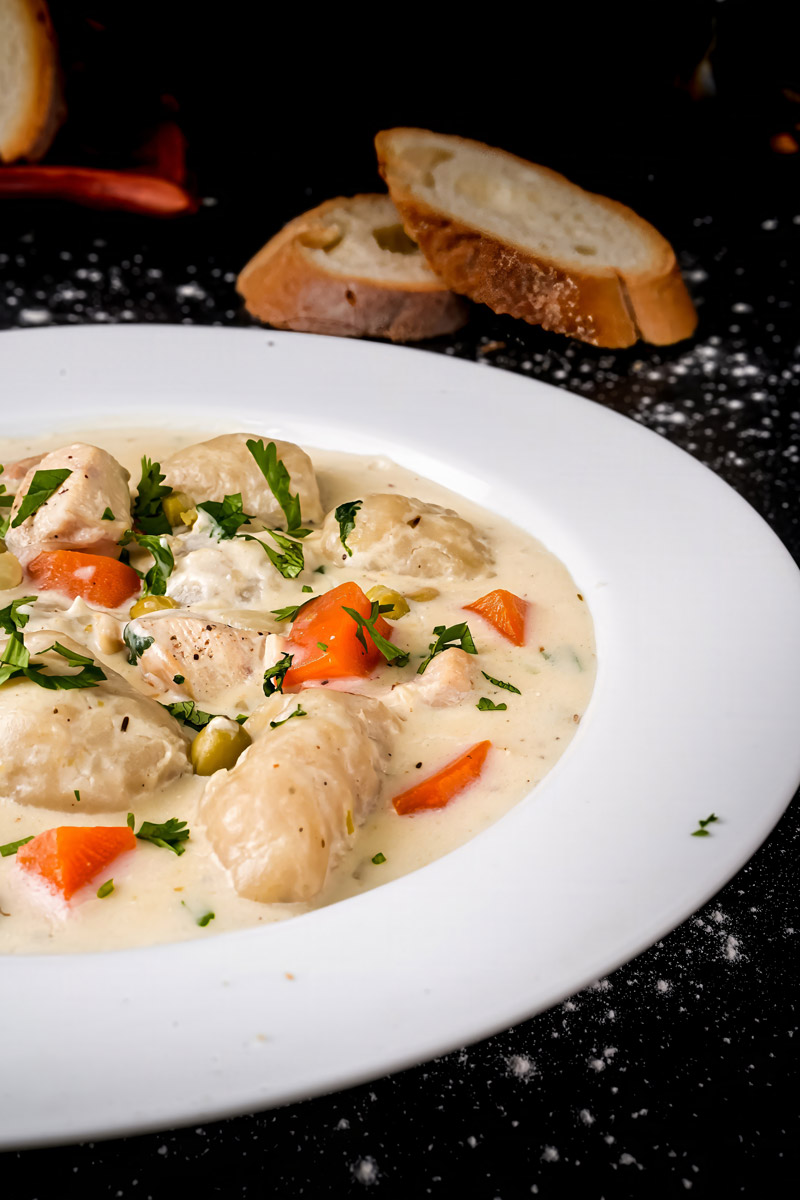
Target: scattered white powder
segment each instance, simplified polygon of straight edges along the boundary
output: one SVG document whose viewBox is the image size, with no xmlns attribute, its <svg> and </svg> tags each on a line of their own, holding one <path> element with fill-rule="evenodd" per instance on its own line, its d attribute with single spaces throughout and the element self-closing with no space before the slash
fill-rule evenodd
<svg viewBox="0 0 800 1200">
<path fill-rule="evenodd" d="M 198 283 L 191 282 L 186 284 L 180 285 L 176 288 L 176 295 L 182 299 L 195 299 L 199 300 L 207 298 L 207 293 Z"/>
<path fill-rule="evenodd" d="M 667 993 L 672 990 L 672 985 L 668 980 L 659 979 L 656 983 L 656 988 L 659 993 Z"/>
<path fill-rule="evenodd" d="M 556 1147 L 547 1145 L 543 1148 L 543 1152 L 541 1156 L 541 1161 L 550 1162 L 558 1162 L 560 1158 L 560 1154 Z"/>
<path fill-rule="evenodd" d="M 52 314 L 48 309 L 40 308 L 22 308 L 19 313 L 18 318 L 21 324 L 32 326 L 48 324 L 52 318 Z"/>
<path fill-rule="evenodd" d="M 515 1055 L 506 1059 L 507 1066 L 510 1074 L 517 1078 L 526 1080 L 533 1076 L 536 1070 L 535 1065 L 528 1056 Z"/>
<path fill-rule="evenodd" d="M 581 1109 L 579 1113 L 579 1117 L 583 1124 L 590 1127 L 595 1121 L 594 1117 L 588 1109 Z"/>
<path fill-rule="evenodd" d="M 365 1186 L 369 1186 L 377 1182 L 379 1174 L 379 1170 L 375 1161 L 371 1156 L 365 1156 L 351 1166 L 351 1172 L 356 1181 Z"/>
</svg>

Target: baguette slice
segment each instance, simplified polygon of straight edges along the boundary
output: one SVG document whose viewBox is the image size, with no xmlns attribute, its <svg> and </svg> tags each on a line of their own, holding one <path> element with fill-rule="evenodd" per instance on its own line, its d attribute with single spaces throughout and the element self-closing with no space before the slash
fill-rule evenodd
<svg viewBox="0 0 800 1200">
<path fill-rule="evenodd" d="M 413 341 L 449 333 L 461 327 L 466 319 L 466 305 L 436 277 L 416 245 L 404 233 L 399 216 L 388 195 L 361 195 L 330 200 L 291 221 L 242 269 L 236 284 L 251 315 L 277 328 L 343 336 L 369 336 L 401 341 Z"/>
<path fill-rule="evenodd" d="M 0 162 L 11 162 L 21 159 L 36 161 L 45 154 L 66 114 L 62 96 L 57 46 L 46 3 L 42 0 L 0 0 Z"/>
<path fill-rule="evenodd" d="M 413 128 L 396 128 L 377 134 L 376 145 L 380 170 L 409 235 L 417 241 L 433 269 L 450 288 L 494 309 L 598 346 L 626 347 L 640 338 L 658 345 L 690 337 L 696 326 L 697 316 L 680 274 L 672 247 L 653 227 L 624 205 L 584 190 L 553 171 L 477 142 Z"/>
</svg>

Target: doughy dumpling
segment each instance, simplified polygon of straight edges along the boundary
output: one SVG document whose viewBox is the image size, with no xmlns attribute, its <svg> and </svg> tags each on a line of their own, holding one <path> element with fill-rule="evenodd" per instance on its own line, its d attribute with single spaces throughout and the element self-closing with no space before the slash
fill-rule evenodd
<svg viewBox="0 0 800 1200">
<path fill-rule="evenodd" d="M 299 494 L 303 523 L 317 523 L 322 517 L 318 486 L 310 458 L 298 445 L 255 434 L 238 433 L 221 436 L 180 450 L 161 464 L 166 484 L 191 496 L 195 502 L 222 501 L 226 495 L 241 493 L 245 512 L 257 517 L 268 527 L 285 528 L 285 516 L 246 444 L 248 440 L 261 440 L 265 446 L 274 441 L 279 459 L 284 463 L 291 477 L 291 493 Z"/>
<path fill-rule="evenodd" d="M 311 900 L 323 888 L 329 873 L 354 840 L 355 832 L 377 799 L 388 760 L 388 742 L 398 723 L 380 702 L 360 696 L 314 689 L 301 694 L 304 713 L 271 730 L 269 721 L 282 720 L 298 707 L 298 697 L 275 696 L 260 707 L 244 726 L 254 740 L 230 772 L 220 771 L 210 778 L 199 806 L 199 815 L 216 854 L 230 872 L 235 889 L 248 899 L 279 903 Z M 348 812 L 353 831 L 348 833 Z"/>
<path fill-rule="evenodd" d="M 28 679 L 14 680 L 0 687 L 0 797 L 20 803 L 52 809 L 87 812 L 126 810 L 148 792 L 162 787 L 189 769 L 188 742 L 179 723 L 156 702 L 135 691 L 121 676 L 104 664 L 106 679 L 93 688 L 47 691 Z M 90 652 L 61 633 L 48 630 L 28 634 L 24 640 L 34 662 L 46 662 L 52 674 L 76 673 L 60 655 L 41 653 L 56 642 L 90 658 Z"/>
<path fill-rule="evenodd" d="M 396 494 L 372 494 L 366 496 L 355 517 L 355 530 L 346 538 L 353 555 L 349 559 L 340 540 L 340 530 L 333 511 L 325 517 L 321 544 L 323 553 L 330 562 L 345 563 L 368 570 L 384 570 L 417 577 L 470 578 L 484 573 L 493 561 L 490 550 L 478 536 L 472 525 L 451 510 Z"/>
<path fill-rule="evenodd" d="M 236 628 L 198 616 L 166 610 L 162 613 L 138 618 L 130 622 L 128 628 L 139 638 L 149 638 L 153 641 L 140 655 L 138 663 L 144 679 L 157 690 L 182 694 L 200 704 L 229 706 L 233 699 L 231 691 L 245 703 L 247 689 L 255 681 L 262 684 L 265 667 L 265 651 L 269 635 L 259 631 Z M 184 678 L 184 683 L 175 685 L 175 675 Z"/>
<path fill-rule="evenodd" d="M 5 539 L 8 549 L 25 565 L 43 551 L 73 550 L 118 557 L 120 552 L 117 542 L 131 526 L 131 500 L 128 485 L 129 474 L 107 451 L 82 443 L 76 443 L 47 454 L 27 472 L 18 489 L 10 515 L 12 524 L 37 470 L 69 469 L 71 473 L 53 495 L 17 528 L 9 527 Z M 107 509 L 113 514 L 113 520 L 102 520 Z"/>
</svg>

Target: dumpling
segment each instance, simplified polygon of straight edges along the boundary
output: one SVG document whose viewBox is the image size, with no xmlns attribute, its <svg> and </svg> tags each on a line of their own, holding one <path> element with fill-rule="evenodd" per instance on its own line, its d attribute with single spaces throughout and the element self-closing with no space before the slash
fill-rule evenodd
<svg viewBox="0 0 800 1200">
<path fill-rule="evenodd" d="M 397 494 L 372 494 L 366 496 L 355 517 L 355 528 L 346 539 L 353 556 L 349 558 L 340 540 L 340 530 L 333 511 L 327 514 L 323 525 L 321 551 L 328 561 L 340 564 L 344 561 L 357 568 L 428 578 L 471 578 L 485 573 L 493 561 L 490 550 L 478 536 L 473 526 L 451 510 Z"/>
<path fill-rule="evenodd" d="M 302 693 L 302 716 L 289 717 L 300 706 L 297 697 L 275 696 L 260 707 L 244 726 L 254 740 L 230 772 L 219 771 L 209 779 L 198 812 L 216 854 L 229 871 L 237 892 L 252 900 L 283 903 L 310 900 L 322 890 L 330 872 L 354 840 L 355 833 L 378 798 L 389 757 L 390 740 L 399 723 L 380 702 L 364 697 L 318 689 Z M 271 730 L 270 721 L 285 721 Z"/>
<path fill-rule="evenodd" d="M 188 742 L 179 723 L 156 702 L 135 691 L 120 675 L 104 665 L 105 680 L 91 688 L 50 691 L 24 678 L 0 686 L 0 794 L 5 799 L 36 807 L 83 812 L 125 810 L 147 793 L 160 788 L 189 770 Z M 33 662 L 45 662 L 53 674 L 70 674 L 75 672 L 61 655 L 41 653 L 57 641 L 71 651 L 91 657 L 87 650 L 61 633 L 48 630 L 28 634 L 24 640 Z"/>
<path fill-rule="evenodd" d="M 292 494 L 299 494 L 303 523 L 317 523 L 323 518 L 318 487 L 311 459 L 298 445 L 255 434 L 237 433 L 222 436 L 181 449 L 161 464 L 166 484 L 191 496 L 195 502 L 222 501 L 226 495 L 241 493 L 245 512 L 257 517 L 268 527 L 285 527 L 285 517 L 268 484 L 246 444 L 248 440 L 261 440 L 265 446 L 274 440 L 278 456 L 290 474 Z"/>
<path fill-rule="evenodd" d="M 8 548 L 24 566 L 43 551 L 74 550 L 116 557 L 120 554 L 118 543 L 124 532 L 131 528 L 131 500 L 128 485 L 129 474 L 107 451 L 82 443 L 76 443 L 47 454 L 27 472 L 17 490 L 15 502 L 10 511 L 11 524 L 4 538 Z M 35 472 L 67 468 L 71 473 L 51 497 L 15 529 L 12 524 L 32 483 Z M 107 511 L 112 515 L 110 519 L 102 519 Z"/>
</svg>

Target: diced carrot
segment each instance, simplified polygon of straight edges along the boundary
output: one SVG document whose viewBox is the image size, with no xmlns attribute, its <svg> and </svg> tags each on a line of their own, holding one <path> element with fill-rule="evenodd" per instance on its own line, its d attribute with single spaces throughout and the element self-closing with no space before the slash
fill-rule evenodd
<svg viewBox="0 0 800 1200">
<path fill-rule="evenodd" d="M 399 815 L 408 815 L 419 811 L 442 808 L 452 799 L 479 778 L 487 755 L 492 743 L 487 740 L 477 744 L 433 775 L 393 798 L 392 804 Z"/>
<path fill-rule="evenodd" d="M 43 832 L 21 847 L 17 853 L 17 862 L 22 869 L 40 877 L 51 890 L 67 900 L 120 854 L 135 848 L 136 839 L 132 830 L 127 825 L 108 827 L 58 827 Z"/>
<path fill-rule="evenodd" d="M 28 573 L 39 587 L 61 591 L 72 599 L 79 597 L 95 605 L 109 609 L 116 608 L 137 594 L 141 587 L 141 582 L 135 571 L 129 566 L 106 556 L 64 550 L 40 553 L 28 566 Z"/>
<path fill-rule="evenodd" d="M 463 606 L 467 610 L 474 611 L 495 627 L 500 634 L 515 645 L 522 646 L 525 641 L 525 629 L 527 614 L 531 604 L 505 589 L 496 589 L 470 604 Z"/>
<path fill-rule="evenodd" d="M 293 665 L 286 673 L 284 687 L 290 689 L 312 680 L 369 675 L 383 658 L 367 630 L 363 633 L 368 649 L 364 649 L 357 637 L 359 626 L 344 610 L 345 606 L 351 608 L 365 618 L 370 617 L 371 603 L 357 583 L 348 582 L 309 602 L 298 615 L 291 628 L 289 652 L 294 655 Z M 375 622 L 376 632 L 387 639 L 391 638 L 392 628 L 379 616 Z"/>
</svg>

